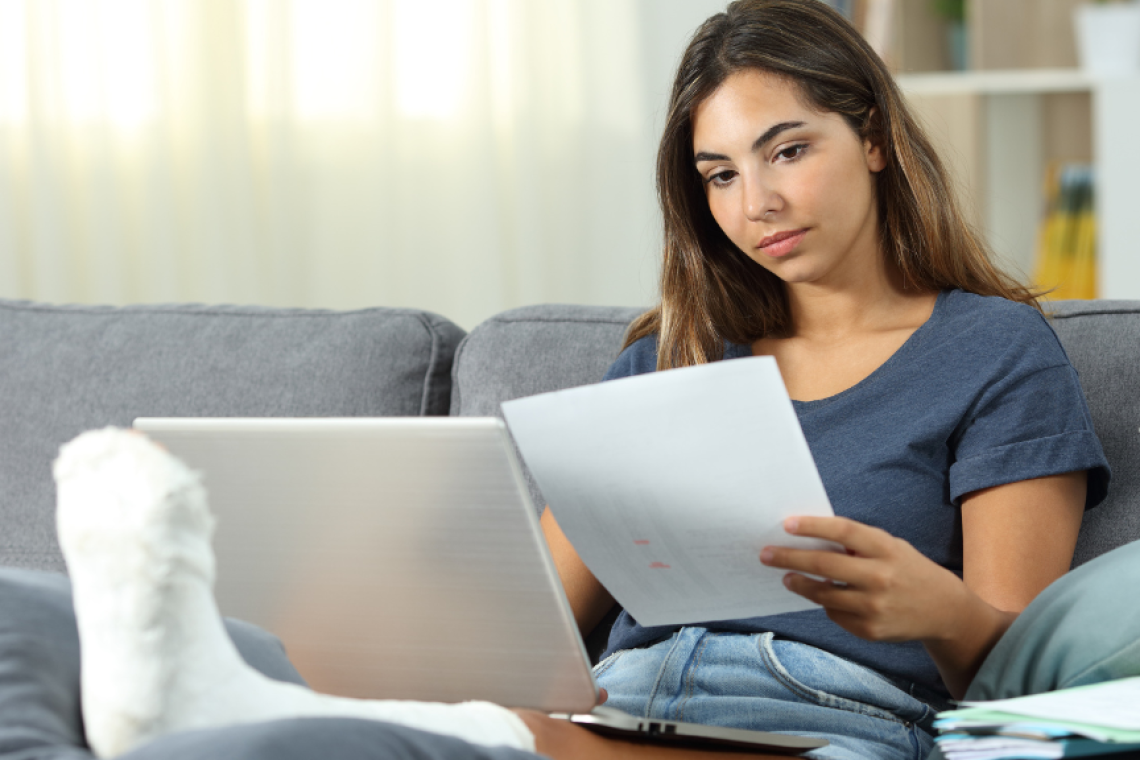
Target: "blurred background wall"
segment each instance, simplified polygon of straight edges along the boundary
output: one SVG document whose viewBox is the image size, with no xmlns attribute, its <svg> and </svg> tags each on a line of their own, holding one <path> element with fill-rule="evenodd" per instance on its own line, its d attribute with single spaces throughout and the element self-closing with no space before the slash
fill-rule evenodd
<svg viewBox="0 0 1140 760">
<path fill-rule="evenodd" d="M 408 306 L 436 310 L 468 328 L 502 309 L 539 302 L 646 305 L 654 301 L 660 233 L 654 186 L 654 157 L 674 68 L 692 31 L 727 0 L 0 0 L 0 297 L 111 304 L 182 301 L 316 307 Z M 1098 7 L 1083 0 L 825 0 L 848 15 L 887 60 L 953 173 L 964 207 L 1007 267 L 1061 297 L 1140 297 L 1140 216 L 1131 211 L 1140 188 L 1140 152 L 1132 135 L 1140 114 L 1140 67 L 1097 77 L 1079 67 L 1073 28 L 1074 11 Z M 1082 178 L 1079 203 L 1062 192 L 1069 175 Z"/>
<path fill-rule="evenodd" d="M 0 297 L 95 303 L 202 301 L 315 307 L 412 306 L 439 311 L 468 328 L 500 309 L 535 302 L 649 304 L 655 287 L 659 225 L 653 188 L 654 153 L 673 69 L 690 33 L 722 0 L 33 0 L 0 0 Z"/>
</svg>

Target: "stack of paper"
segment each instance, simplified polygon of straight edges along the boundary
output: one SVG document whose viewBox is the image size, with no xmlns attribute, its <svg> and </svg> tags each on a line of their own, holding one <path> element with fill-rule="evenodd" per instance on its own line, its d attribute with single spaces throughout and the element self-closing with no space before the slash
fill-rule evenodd
<svg viewBox="0 0 1140 760">
<path fill-rule="evenodd" d="M 1140 750 L 1140 677 L 1120 680 L 1017 698 L 984 702 L 963 702 L 963 709 L 941 713 L 935 725 L 942 733 L 936 742 L 948 760 L 1000 760 L 1004 758 L 1052 758 L 1088 756 Z"/>
</svg>

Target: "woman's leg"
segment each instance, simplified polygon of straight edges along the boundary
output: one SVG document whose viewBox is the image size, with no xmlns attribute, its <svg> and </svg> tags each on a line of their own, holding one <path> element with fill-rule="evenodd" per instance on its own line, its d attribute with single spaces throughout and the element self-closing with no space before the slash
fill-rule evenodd
<svg viewBox="0 0 1140 760">
<path fill-rule="evenodd" d="M 345 699 L 318 695 L 298 685 L 271 680 L 246 665 L 226 632 L 212 597 L 214 559 L 210 544 L 213 523 L 199 479 L 180 462 L 141 435 L 122 430 L 108 429 L 84 434 L 63 448 L 54 468 L 58 487 L 58 532 L 72 580 L 74 602 L 82 651 L 82 702 L 88 743 L 101 758 L 120 754 L 144 742 L 175 731 L 304 716 L 364 717 L 456 736 L 483 745 L 533 749 L 533 737 L 519 716 L 494 704 L 473 702 L 458 705 Z"/>
<path fill-rule="evenodd" d="M 808 757 L 832 760 L 851 760 L 868 757 L 901 760 L 926 757 L 933 745 L 931 726 L 936 710 L 871 670 L 809 646 L 763 634 L 716 633 L 697 627 L 685 627 L 670 639 L 650 647 L 618 653 L 596 667 L 598 681 L 610 694 L 606 704 L 640 716 L 789 734 L 829 740 L 829 746 L 808 753 Z"/>
</svg>

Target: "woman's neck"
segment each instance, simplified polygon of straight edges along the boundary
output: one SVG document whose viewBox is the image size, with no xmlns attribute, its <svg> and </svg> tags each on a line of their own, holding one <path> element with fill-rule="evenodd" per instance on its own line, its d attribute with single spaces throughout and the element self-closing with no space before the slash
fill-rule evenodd
<svg viewBox="0 0 1140 760">
<path fill-rule="evenodd" d="M 878 333 L 921 324 L 930 316 L 936 297 L 934 292 L 904 287 L 901 276 L 885 265 L 881 267 L 870 267 L 826 283 L 790 283 L 786 285 L 791 317 L 792 329 L 788 337 L 824 342 L 840 341 L 859 334 Z"/>
</svg>

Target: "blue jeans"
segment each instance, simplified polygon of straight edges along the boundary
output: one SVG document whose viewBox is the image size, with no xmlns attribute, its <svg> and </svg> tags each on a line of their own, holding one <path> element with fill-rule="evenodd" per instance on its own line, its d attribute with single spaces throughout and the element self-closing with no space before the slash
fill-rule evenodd
<svg viewBox="0 0 1140 760">
<path fill-rule="evenodd" d="M 776 638 L 771 634 L 715 633 L 699 627 L 685 627 L 668 639 L 646 648 L 618 651 L 596 666 L 594 675 L 608 693 L 607 706 L 640 716 L 824 738 L 832 744 L 806 755 L 817 760 L 904 760 L 924 760 L 934 746 L 930 728 L 936 711 L 876 672 L 805 644 Z"/>
</svg>

